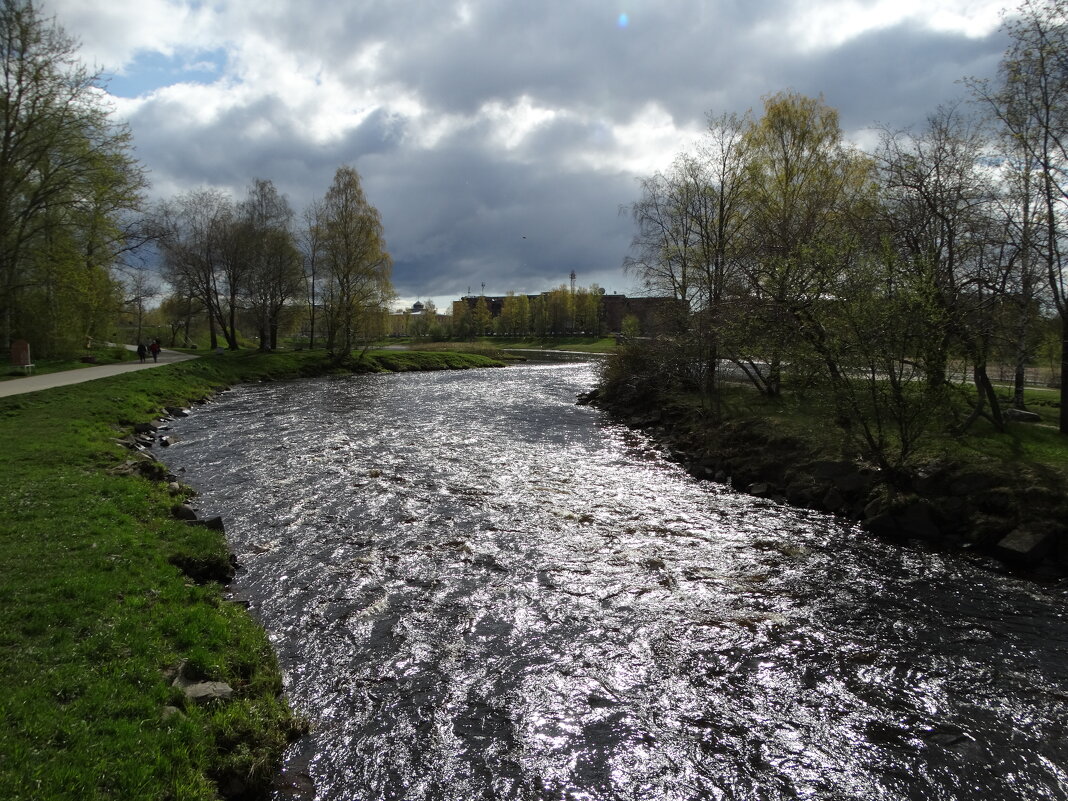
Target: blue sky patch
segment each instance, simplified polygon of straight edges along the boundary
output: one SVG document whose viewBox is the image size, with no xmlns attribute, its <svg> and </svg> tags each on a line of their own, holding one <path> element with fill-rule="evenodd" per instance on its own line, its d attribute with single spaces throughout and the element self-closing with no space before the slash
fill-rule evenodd
<svg viewBox="0 0 1068 801">
<path fill-rule="evenodd" d="M 157 52 L 146 52 L 139 54 L 135 60 L 126 67 L 123 75 L 105 74 L 108 90 L 114 96 L 131 98 L 143 95 L 157 89 L 181 82 L 211 83 L 223 73 L 227 62 L 226 52 L 220 49 L 209 51 L 186 51 L 170 56 Z"/>
</svg>

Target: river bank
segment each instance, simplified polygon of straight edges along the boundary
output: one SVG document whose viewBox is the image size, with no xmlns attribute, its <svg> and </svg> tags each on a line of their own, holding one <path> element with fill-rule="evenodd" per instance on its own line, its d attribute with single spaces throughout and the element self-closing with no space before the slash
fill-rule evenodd
<svg viewBox="0 0 1068 801">
<path fill-rule="evenodd" d="M 11 799 L 181 799 L 255 798 L 270 784 L 284 746 L 304 730 L 281 696 L 281 678 L 271 644 L 243 606 L 228 601 L 219 580 L 227 574 L 199 569 L 205 565 L 231 565 L 220 529 L 184 519 L 191 493 L 151 456 L 152 448 L 165 447 L 165 408 L 176 412 L 236 383 L 355 371 L 376 372 L 499 366 L 494 360 L 457 354 L 371 353 L 363 360 L 338 368 L 323 353 L 220 354 L 160 368 L 0 400 L 0 473 L 5 478 L 0 495 L 0 598 L 0 796 Z"/>
<path fill-rule="evenodd" d="M 967 550 L 993 557 L 1005 565 L 1038 578 L 1059 579 L 1068 575 L 1068 490 L 1063 472 L 1033 461 L 962 451 L 932 454 L 906 473 L 891 478 L 847 450 L 830 450 L 825 439 L 800 435 L 773 417 L 747 416 L 715 423 L 694 399 L 651 392 L 630 392 L 621 384 L 580 396 L 579 402 L 597 405 L 628 426 L 648 432 L 668 450 L 669 456 L 698 478 L 728 484 L 739 491 L 797 507 L 823 511 L 854 522 L 870 535 L 902 541 L 917 540 L 934 547 Z"/>
</svg>

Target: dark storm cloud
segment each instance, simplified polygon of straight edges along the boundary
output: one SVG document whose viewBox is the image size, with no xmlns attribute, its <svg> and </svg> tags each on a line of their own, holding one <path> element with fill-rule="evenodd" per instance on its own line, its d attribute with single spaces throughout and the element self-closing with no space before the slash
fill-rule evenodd
<svg viewBox="0 0 1068 801">
<path fill-rule="evenodd" d="M 154 172 L 190 187 L 205 185 L 228 187 L 236 194 L 240 194 L 253 178 L 268 178 L 285 191 L 297 208 L 325 192 L 337 167 L 369 154 L 385 154 L 396 150 L 403 135 L 403 120 L 384 109 L 377 109 L 342 139 L 323 145 L 310 144 L 280 97 L 268 95 L 245 105 L 230 106 L 205 123 L 190 119 L 185 105 L 164 100 L 143 105 L 129 120 L 137 145 L 138 158 L 153 167 Z"/>
<path fill-rule="evenodd" d="M 694 1 L 668 4 L 643 4 L 631 12 L 627 28 L 617 26 L 617 11 L 602 2 L 531 4 L 476 3 L 470 24 L 439 30 L 419 29 L 406 39 L 406 46 L 384 52 L 384 71 L 388 77 L 415 89 L 436 109 L 471 113 L 487 102 L 504 101 L 526 94 L 551 107 L 580 105 L 621 120 L 646 102 L 658 102 L 681 120 L 699 119 L 722 87 L 737 83 L 744 88 L 753 84 L 753 61 L 742 57 L 751 46 L 756 24 L 775 17 L 784 3 L 710 3 Z"/>
<path fill-rule="evenodd" d="M 628 283 L 619 270 L 631 237 L 630 221 L 617 210 L 638 198 L 637 174 L 669 163 L 673 155 L 692 147 L 707 113 L 759 111 L 762 97 L 786 89 L 823 97 L 840 111 L 844 130 L 855 131 L 881 122 L 894 127 L 920 123 L 937 105 L 963 93 L 959 78 L 992 74 L 1005 44 L 999 35 L 971 38 L 906 23 L 871 31 L 837 45 L 796 39 L 799 21 L 823 7 L 794 0 L 673 0 L 633 0 L 618 7 L 596 0 L 426 2 L 422 0 L 354 3 L 326 0 L 310 14 L 306 4 L 283 2 L 250 6 L 231 0 L 201 9 L 210 41 L 189 40 L 190 54 L 216 47 L 227 54 L 225 74 L 201 90 L 160 91 L 128 107 L 139 156 L 150 169 L 159 194 L 213 184 L 240 196 L 254 177 L 272 179 L 297 210 L 326 191 L 339 164 L 352 164 L 362 173 L 369 198 L 381 211 L 398 291 L 404 297 L 456 295 L 470 289 L 538 291 L 560 284 L 574 268 L 582 285 L 595 281 L 623 291 Z M 161 16 L 167 4 L 145 0 Z M 619 12 L 628 12 L 628 25 L 618 25 Z M 53 0 L 77 9 L 76 0 Z"/>
<path fill-rule="evenodd" d="M 458 295 L 471 290 L 501 294 L 510 289 L 535 293 L 567 281 L 571 269 L 577 271 L 581 285 L 614 279 L 612 289 L 623 289 L 618 269 L 630 235 L 628 221 L 618 216 L 618 204 L 629 199 L 635 190 L 630 176 L 547 171 L 543 166 L 496 160 L 481 149 L 459 143 L 414 155 L 402 162 L 374 157 L 361 162 L 367 192 L 382 214 L 388 244 L 394 259 L 394 280 L 402 294 L 413 296 Z"/>
<path fill-rule="evenodd" d="M 876 124 L 905 127 L 919 124 L 941 104 L 963 97 L 968 93 L 960 82 L 967 76 L 990 76 L 995 72 L 1007 42 L 1000 32 L 981 38 L 972 39 L 924 30 L 914 25 L 900 25 L 859 36 L 822 57 L 804 75 L 804 83 L 794 87 L 809 94 L 823 93 L 828 103 L 839 109 L 843 126 L 847 131 Z"/>
</svg>

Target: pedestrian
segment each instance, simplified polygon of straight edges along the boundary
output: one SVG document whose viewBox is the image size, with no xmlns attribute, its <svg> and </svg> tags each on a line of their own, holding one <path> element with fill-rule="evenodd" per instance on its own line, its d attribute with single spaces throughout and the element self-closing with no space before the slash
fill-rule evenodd
<svg viewBox="0 0 1068 801">
<path fill-rule="evenodd" d="M 149 349 L 151 352 L 154 362 L 158 362 L 158 355 L 160 351 L 160 347 L 159 340 L 157 339 L 150 344 Z"/>
<path fill-rule="evenodd" d="M 138 356 L 141 363 L 145 363 L 148 350 L 146 346 L 143 341 L 138 343 L 136 351 Z"/>
</svg>

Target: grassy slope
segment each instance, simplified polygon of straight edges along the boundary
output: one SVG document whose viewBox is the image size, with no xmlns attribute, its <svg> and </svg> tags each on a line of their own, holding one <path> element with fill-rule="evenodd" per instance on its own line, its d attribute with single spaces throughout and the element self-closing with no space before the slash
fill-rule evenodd
<svg viewBox="0 0 1068 801">
<path fill-rule="evenodd" d="M 283 745 L 296 728 L 280 695 L 281 680 L 265 635 L 242 608 L 224 601 L 218 584 L 195 585 L 167 561 L 176 555 L 218 554 L 226 549 L 218 533 L 174 521 L 168 511 L 175 501 L 164 484 L 107 472 L 130 454 L 113 441 L 134 423 L 152 418 L 165 405 L 181 404 L 241 380 L 321 373 L 330 367 L 322 354 L 227 354 L 33 394 L 0 399 L 0 649 L 0 799 L 213 799 L 218 791 L 212 779 L 231 775 L 268 780 Z M 194 674 L 231 683 L 238 700 L 208 708 L 186 707 L 183 714 L 164 720 L 164 706 L 183 706 L 181 694 L 170 687 L 164 671 L 185 659 Z M 451 354 L 384 354 L 369 354 L 364 369 L 440 369 L 494 364 L 489 359 Z"/>
</svg>

